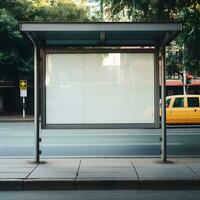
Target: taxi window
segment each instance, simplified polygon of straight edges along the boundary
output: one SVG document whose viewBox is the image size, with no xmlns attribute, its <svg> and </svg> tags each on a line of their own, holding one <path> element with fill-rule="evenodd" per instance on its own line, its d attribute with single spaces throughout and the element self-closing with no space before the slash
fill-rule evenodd
<svg viewBox="0 0 200 200">
<path fill-rule="evenodd" d="M 187 99 L 188 103 L 188 107 L 199 107 L 199 98 L 197 97 L 188 97 Z"/>
<path fill-rule="evenodd" d="M 173 107 L 177 108 L 182 107 L 184 107 L 184 98 L 180 97 L 182 98 L 175 98 L 175 100 L 173 106 Z"/>
<path fill-rule="evenodd" d="M 169 107 L 171 100 L 171 98 L 170 98 L 166 100 L 166 106 Z"/>
</svg>

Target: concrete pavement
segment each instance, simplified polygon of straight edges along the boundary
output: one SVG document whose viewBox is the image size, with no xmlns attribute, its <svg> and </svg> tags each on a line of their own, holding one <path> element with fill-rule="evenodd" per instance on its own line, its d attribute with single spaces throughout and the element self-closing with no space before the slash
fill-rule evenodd
<svg viewBox="0 0 200 200">
<path fill-rule="evenodd" d="M 90 158 L 86 159 L 47 159 L 39 165 L 23 159 L 0 159 L 0 190 L 79 190 L 112 189 L 193 189 L 200 189 L 200 159 L 196 158 L 184 159 L 170 159 L 170 162 L 166 163 L 160 163 L 159 159 L 133 159 L 101 158 Z"/>
</svg>

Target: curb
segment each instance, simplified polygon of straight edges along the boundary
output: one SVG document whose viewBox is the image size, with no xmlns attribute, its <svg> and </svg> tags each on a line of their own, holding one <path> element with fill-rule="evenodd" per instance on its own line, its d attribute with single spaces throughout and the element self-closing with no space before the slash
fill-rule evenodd
<svg viewBox="0 0 200 200">
<path fill-rule="evenodd" d="M 140 189 L 138 180 L 93 180 L 80 180 L 80 179 L 76 181 L 76 189 L 79 190 L 102 190 L 100 189 L 107 190 L 105 189 L 112 190 L 122 189 L 126 190 L 131 189 Z"/>
<path fill-rule="evenodd" d="M 188 190 L 196 189 L 200 189 L 200 180 L 194 180 L 190 179 L 186 180 L 175 180 L 171 179 L 173 180 L 141 180 L 140 183 L 140 189 L 149 190 L 181 190 L 190 189 Z"/>
<path fill-rule="evenodd" d="M 0 182 L 0 191 L 7 190 L 12 190 L 10 191 L 15 190 L 23 190 L 23 180 L 21 179 L 1 179 Z"/>
<path fill-rule="evenodd" d="M 34 190 L 119 190 L 117 189 L 124 190 L 186 190 L 184 189 L 193 190 L 200 189 L 200 180 L 190 180 L 192 179 L 184 180 L 144 180 L 140 181 L 136 180 L 79 180 L 75 181 L 74 179 L 24 179 L 26 180 L 20 179 L 2 179 L 0 182 L 0 191 L 20 191 L 25 190 L 23 191 Z"/>
<path fill-rule="evenodd" d="M 71 179 L 28 179 L 24 180 L 24 185 L 23 189 L 26 190 L 75 190 L 75 180 Z"/>
</svg>

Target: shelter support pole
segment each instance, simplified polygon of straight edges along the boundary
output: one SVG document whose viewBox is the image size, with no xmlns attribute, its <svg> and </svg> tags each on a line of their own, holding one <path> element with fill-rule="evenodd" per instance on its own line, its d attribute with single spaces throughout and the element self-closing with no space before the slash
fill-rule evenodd
<svg viewBox="0 0 200 200">
<path fill-rule="evenodd" d="M 166 75 L 165 70 L 166 72 L 165 61 L 165 48 L 163 45 L 161 49 L 160 48 L 161 58 L 160 62 L 161 66 L 161 114 L 162 112 L 161 119 L 161 139 L 162 137 L 161 144 L 161 158 L 162 162 L 166 162 L 167 160 L 167 140 L 166 133 L 167 135 L 166 128 Z"/>
<path fill-rule="evenodd" d="M 40 161 L 40 143 L 39 120 L 39 88 L 38 65 L 38 54 L 37 47 L 38 46 L 34 45 L 34 123 L 35 141 L 35 163 L 39 163 Z"/>
</svg>

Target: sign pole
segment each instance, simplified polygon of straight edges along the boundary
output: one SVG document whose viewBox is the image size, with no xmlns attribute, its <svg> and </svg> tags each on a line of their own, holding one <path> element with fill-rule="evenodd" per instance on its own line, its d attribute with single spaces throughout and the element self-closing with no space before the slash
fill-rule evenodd
<svg viewBox="0 0 200 200">
<path fill-rule="evenodd" d="M 25 106 L 26 108 L 25 103 L 25 97 L 27 97 L 27 80 L 21 80 L 19 81 L 20 93 L 20 97 L 22 97 L 22 104 L 23 102 L 22 107 L 23 108 L 22 111 L 23 109 L 22 113 L 24 119 L 25 117 Z"/>
<path fill-rule="evenodd" d="M 23 118 L 25 118 L 25 97 L 23 97 Z"/>
</svg>

